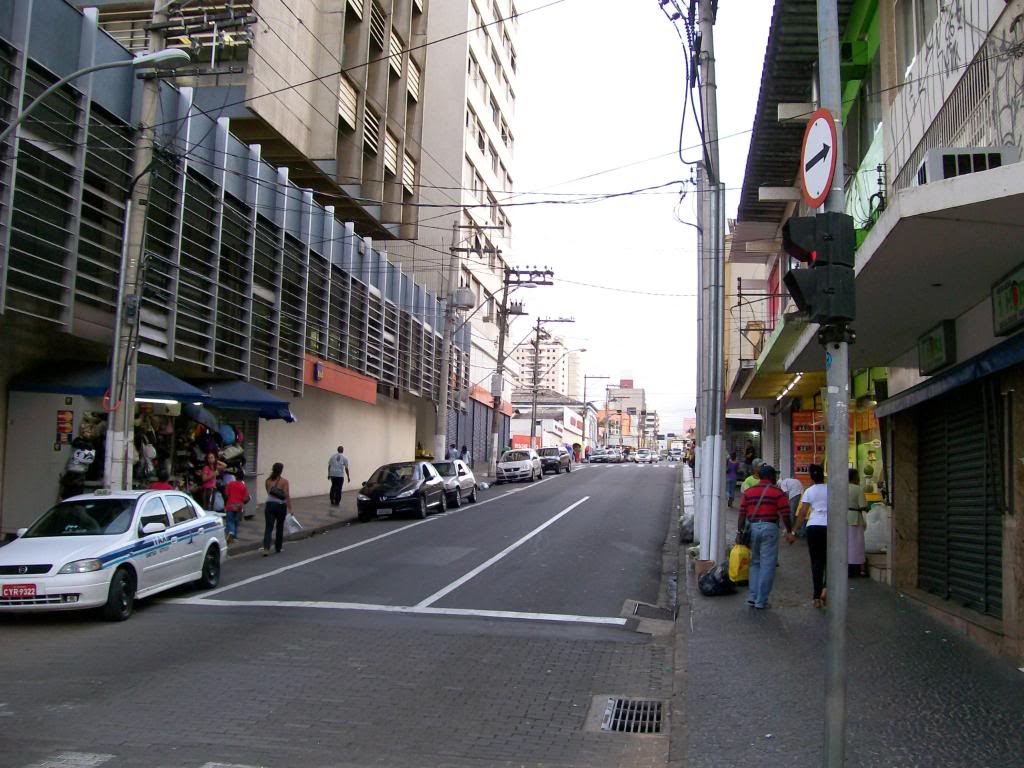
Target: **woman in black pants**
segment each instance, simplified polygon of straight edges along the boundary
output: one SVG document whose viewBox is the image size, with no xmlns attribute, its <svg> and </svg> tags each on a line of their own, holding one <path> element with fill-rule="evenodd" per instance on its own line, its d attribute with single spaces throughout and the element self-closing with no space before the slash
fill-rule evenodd
<svg viewBox="0 0 1024 768">
<path fill-rule="evenodd" d="M 824 607 L 827 596 L 827 590 L 824 586 L 827 562 L 827 528 L 828 516 L 827 489 L 822 465 L 811 464 L 808 471 L 813 484 L 804 493 L 797 511 L 798 522 L 806 520 L 805 530 L 811 564 L 813 591 L 813 605 L 818 608 Z"/>
<path fill-rule="evenodd" d="M 263 541 L 262 553 L 265 557 L 270 554 L 271 536 L 275 533 L 275 551 L 279 553 L 282 549 L 284 524 L 287 514 L 291 512 L 291 500 L 288 480 L 283 477 L 283 463 L 273 463 L 271 475 L 264 481 L 268 496 L 265 506 L 265 531 Z"/>
</svg>

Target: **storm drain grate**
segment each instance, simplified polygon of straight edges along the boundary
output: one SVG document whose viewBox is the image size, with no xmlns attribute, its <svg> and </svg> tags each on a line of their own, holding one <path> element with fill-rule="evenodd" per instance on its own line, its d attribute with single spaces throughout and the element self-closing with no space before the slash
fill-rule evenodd
<svg viewBox="0 0 1024 768">
<path fill-rule="evenodd" d="M 651 700 L 616 698 L 609 698 L 605 711 L 601 727 L 602 731 L 637 734 L 657 734 L 661 732 L 662 724 L 662 701 Z"/>
</svg>

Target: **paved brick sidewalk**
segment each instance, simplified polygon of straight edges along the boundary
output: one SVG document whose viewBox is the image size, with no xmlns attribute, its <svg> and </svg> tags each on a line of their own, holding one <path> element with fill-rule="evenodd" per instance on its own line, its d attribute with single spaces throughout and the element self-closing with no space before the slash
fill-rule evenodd
<svg viewBox="0 0 1024 768">
<path fill-rule="evenodd" d="M 823 685 L 826 615 L 810 606 L 809 559 L 804 541 L 791 545 L 781 544 L 780 563 L 769 611 L 757 611 L 747 606 L 745 588 L 728 597 L 705 598 L 697 592 L 692 565 L 685 567 L 677 626 L 675 708 L 685 711 L 684 727 L 673 735 L 673 766 L 785 765 L 794 768 L 820 765 L 823 736 Z M 885 586 L 866 579 L 851 580 L 848 622 L 848 766 L 1020 766 L 1024 749 L 1024 675 L 1007 662 L 988 653 L 963 636 L 926 615 L 914 601 Z"/>
</svg>

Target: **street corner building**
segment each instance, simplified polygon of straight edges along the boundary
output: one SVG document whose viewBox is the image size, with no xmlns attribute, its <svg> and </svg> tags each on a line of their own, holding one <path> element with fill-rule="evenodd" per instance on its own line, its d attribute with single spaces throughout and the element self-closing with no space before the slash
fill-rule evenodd
<svg viewBox="0 0 1024 768">
<path fill-rule="evenodd" d="M 283 462 L 295 497 L 326 493 L 326 459 L 342 442 L 356 483 L 384 462 L 414 459 L 418 444 L 430 445 L 439 392 L 444 300 L 385 250 L 389 241 L 416 237 L 425 53 L 414 45 L 426 36 L 427 1 L 391 2 L 235 3 L 213 21 L 186 5 L 171 19 L 153 19 L 153 3 L 93 3 L 97 8 L 56 0 L 21 0 L 0 6 L 0 126 L 16 126 L 0 148 L 0 388 L 0 536 L 10 536 L 58 498 L 110 484 L 109 467 L 121 461 L 128 486 L 143 487 L 165 470 L 179 487 L 194 489 L 206 453 L 244 472 L 255 500 L 264 500 L 263 482 L 273 462 Z M 148 50 L 153 32 L 190 53 L 192 62 L 170 79 L 128 67 L 135 52 Z M 456 332 L 451 348 L 451 410 L 464 408 L 456 395 L 470 388 L 470 327 Z M 68 81 L 23 114 L 48 87 L 69 76 Z M 128 379 L 135 396 L 122 403 Z M 127 354 L 117 355 L 118 330 Z M 82 77 L 80 70 L 112 64 Z"/>
<path fill-rule="evenodd" d="M 1023 456 L 1024 311 L 1021 297 L 1024 263 L 1017 232 L 1024 204 L 1024 106 L 1019 85 L 1024 81 L 1024 3 L 1019 0 L 840 0 L 842 120 L 840 167 L 844 167 L 846 210 L 856 227 L 854 343 L 850 346 L 849 466 L 858 469 L 868 503 L 867 564 L 871 575 L 927 606 L 931 612 L 1019 665 L 1024 663 L 1024 545 L 1019 510 L 1024 507 Z M 741 456 L 749 440 L 758 455 L 807 487 L 807 466 L 825 461 L 825 355 L 817 337 L 819 326 L 798 311 L 784 286 L 787 271 L 804 268 L 783 249 L 782 227 L 791 217 L 813 215 L 800 188 L 801 143 L 809 116 L 819 107 L 811 76 L 817 55 L 815 4 L 776 0 L 737 218 L 731 222 L 726 252 L 727 313 L 727 446 Z"/>
</svg>

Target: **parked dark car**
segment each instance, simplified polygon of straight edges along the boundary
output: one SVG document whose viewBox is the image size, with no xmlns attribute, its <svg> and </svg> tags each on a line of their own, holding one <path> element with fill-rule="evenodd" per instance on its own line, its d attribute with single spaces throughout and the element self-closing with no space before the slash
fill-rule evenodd
<svg viewBox="0 0 1024 768">
<path fill-rule="evenodd" d="M 388 463 L 377 469 L 363 485 L 357 496 L 358 519 L 364 523 L 375 517 L 406 513 L 411 513 L 422 519 L 426 518 L 430 508 L 435 507 L 441 512 L 448 510 L 444 480 L 434 467 L 427 461 Z"/>
<path fill-rule="evenodd" d="M 557 475 L 563 471 L 570 472 L 572 468 L 572 460 L 570 455 L 565 447 L 551 447 L 547 448 L 538 448 L 537 452 L 541 460 L 542 469 L 542 473 L 553 472 Z"/>
<path fill-rule="evenodd" d="M 434 467 L 441 474 L 444 479 L 448 502 L 452 507 L 460 507 L 464 499 L 473 502 L 477 502 L 477 485 L 473 471 L 462 459 L 432 463 Z"/>
</svg>

